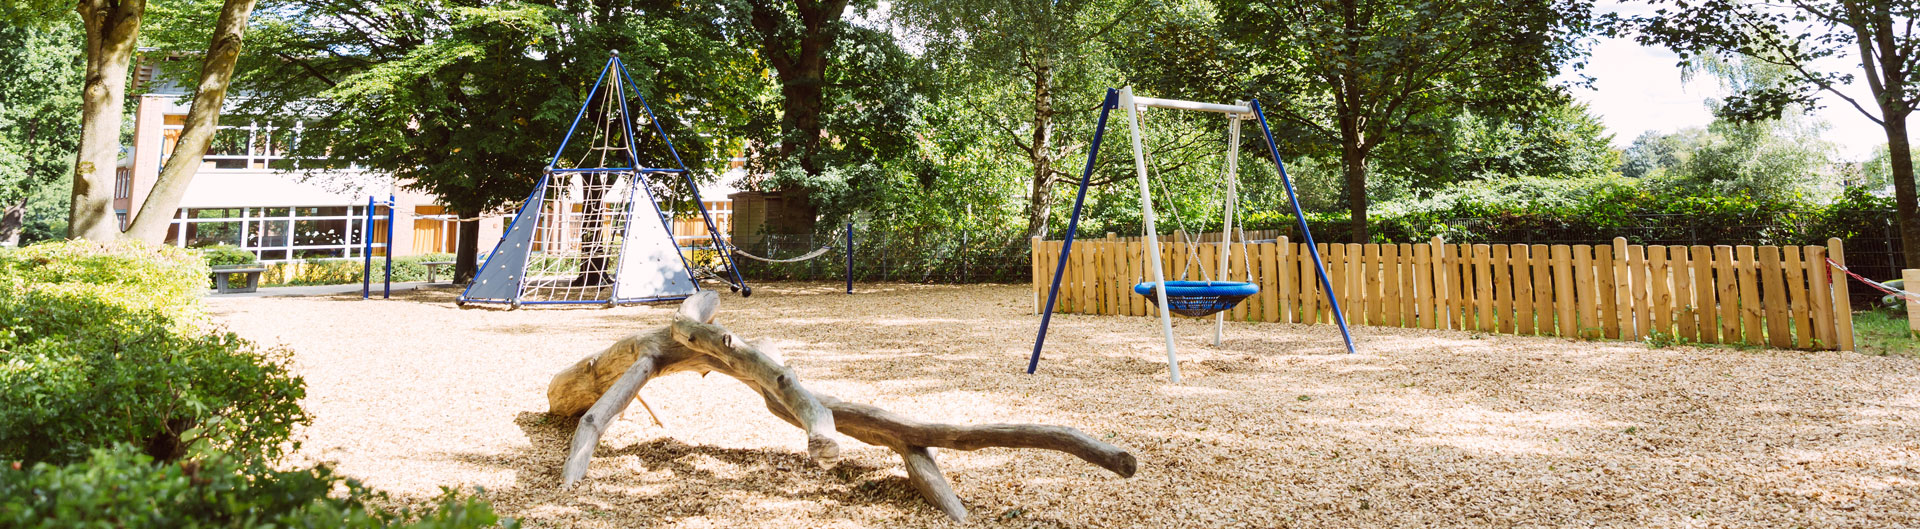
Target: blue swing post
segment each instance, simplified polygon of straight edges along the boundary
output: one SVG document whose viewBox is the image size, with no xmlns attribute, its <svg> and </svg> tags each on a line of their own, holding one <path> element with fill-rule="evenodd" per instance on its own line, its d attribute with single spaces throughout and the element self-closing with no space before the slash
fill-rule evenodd
<svg viewBox="0 0 1920 529">
<path fill-rule="evenodd" d="M 386 204 L 387 208 L 387 225 L 385 251 L 383 289 L 383 299 L 390 299 L 393 261 L 394 261 L 393 249 L 395 216 L 395 198 L 391 193 Z"/>
<path fill-rule="evenodd" d="M 1026 372 L 1031 375 L 1036 372 L 1044 342 L 1056 302 L 1060 284 L 1077 229 L 1077 223 L 1081 213 L 1104 133 L 1110 111 L 1118 107 L 1118 91 L 1109 87 L 1103 101 L 1093 140 L 1090 145 L 1087 159 L 1065 235 L 1062 250 L 1051 283 L 1047 301 L 1043 309 L 1043 316 Z"/>
<path fill-rule="evenodd" d="M 1297 194 L 1280 157 L 1268 123 L 1259 101 L 1255 99 L 1250 102 L 1251 109 L 1258 119 L 1272 160 L 1275 164 L 1287 192 L 1307 249 L 1311 256 L 1334 318 L 1342 334 L 1348 352 L 1353 355 L 1357 352 L 1348 326 L 1337 300 L 1332 294 L 1333 288 L 1318 251 L 1298 200 Z"/>
<path fill-rule="evenodd" d="M 852 222 L 847 222 L 847 293 L 852 293 Z"/>
<path fill-rule="evenodd" d="M 375 198 L 369 194 L 366 208 L 364 212 L 363 223 L 361 234 L 363 241 L 363 301 L 370 298 L 371 261 L 372 239 L 372 231 L 374 215 Z"/>
</svg>

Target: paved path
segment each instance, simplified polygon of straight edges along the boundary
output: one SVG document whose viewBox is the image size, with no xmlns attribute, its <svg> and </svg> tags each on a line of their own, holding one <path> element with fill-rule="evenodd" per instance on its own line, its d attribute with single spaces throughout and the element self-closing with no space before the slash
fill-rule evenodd
<svg viewBox="0 0 1920 529">
<path fill-rule="evenodd" d="M 315 296 L 329 296 L 361 292 L 362 287 L 360 283 L 353 284 L 306 286 L 269 287 L 258 288 L 256 292 L 223 294 L 210 291 L 206 296 L 216 298 L 288 297 Z M 397 282 L 392 284 L 392 292 L 398 292 L 417 289 L 446 289 L 455 288 L 451 283 L 439 282 L 430 284 L 423 281 L 414 282 Z M 382 286 L 376 283 L 372 288 L 371 295 L 378 298 L 382 292 Z"/>
</svg>

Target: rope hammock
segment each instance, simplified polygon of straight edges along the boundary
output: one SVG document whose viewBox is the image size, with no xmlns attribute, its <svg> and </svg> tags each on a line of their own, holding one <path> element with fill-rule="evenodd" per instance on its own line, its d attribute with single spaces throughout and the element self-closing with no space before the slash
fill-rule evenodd
<svg viewBox="0 0 1920 529">
<path fill-rule="evenodd" d="M 755 260 L 771 263 L 790 263 L 806 261 L 819 257 L 832 249 L 832 245 L 828 244 L 816 249 L 811 252 L 797 257 L 784 259 L 776 259 L 757 256 L 746 252 L 736 247 L 731 248 L 732 253 Z"/>
</svg>

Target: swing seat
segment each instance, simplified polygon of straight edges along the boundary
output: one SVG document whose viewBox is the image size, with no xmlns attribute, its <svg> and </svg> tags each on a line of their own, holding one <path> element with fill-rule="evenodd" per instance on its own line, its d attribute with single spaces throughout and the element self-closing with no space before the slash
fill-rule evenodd
<svg viewBox="0 0 1920 529">
<path fill-rule="evenodd" d="M 1198 318 L 1233 308 L 1246 298 L 1257 294 L 1260 290 L 1258 285 L 1252 283 L 1225 281 L 1167 281 L 1165 291 L 1169 311 L 1175 314 Z M 1155 292 L 1158 283 L 1143 282 L 1136 285 L 1133 289 L 1136 294 L 1146 297 L 1150 304 L 1158 304 Z"/>
</svg>

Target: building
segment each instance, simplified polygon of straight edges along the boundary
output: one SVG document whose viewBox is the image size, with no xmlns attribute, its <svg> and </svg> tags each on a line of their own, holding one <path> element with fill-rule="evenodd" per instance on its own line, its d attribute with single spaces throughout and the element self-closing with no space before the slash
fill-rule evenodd
<svg viewBox="0 0 1920 529">
<path fill-rule="evenodd" d="M 168 244 L 190 248 L 226 244 L 255 253 L 262 262 L 361 257 L 366 242 L 368 199 L 395 201 L 392 254 L 400 257 L 456 251 L 458 232 L 452 215 L 429 194 L 405 189 L 386 176 L 354 168 L 296 173 L 284 170 L 292 165 L 282 152 L 302 127 L 297 119 L 266 123 L 232 123 L 223 118 L 200 168 L 191 181 L 165 239 Z M 191 101 L 178 86 L 153 81 L 153 66 L 142 66 L 137 86 L 144 88 L 132 117 L 133 142 L 117 167 L 114 207 L 123 227 L 150 192 L 181 133 Z M 708 230 L 696 212 L 675 215 L 674 230 L 682 246 L 701 245 Z M 703 186 L 702 192 L 722 234 L 728 233 L 731 207 L 726 197 L 731 190 L 723 186 Z M 483 260 L 504 232 L 510 211 L 481 220 L 479 248 Z M 372 230 L 372 256 L 388 255 L 384 208 L 376 208 Z"/>
</svg>

